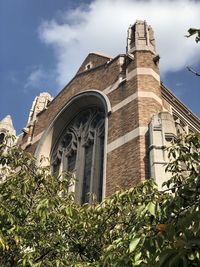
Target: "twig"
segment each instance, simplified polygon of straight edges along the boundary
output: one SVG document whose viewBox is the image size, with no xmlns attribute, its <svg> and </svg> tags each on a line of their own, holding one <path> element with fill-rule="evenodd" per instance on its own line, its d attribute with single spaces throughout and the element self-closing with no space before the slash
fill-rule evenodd
<svg viewBox="0 0 200 267">
<path fill-rule="evenodd" d="M 187 65 L 187 69 L 191 72 L 197 76 L 200 76 L 200 73 L 196 72 L 195 70 L 188 66 Z"/>
<path fill-rule="evenodd" d="M 49 256 L 47 255 L 53 251 L 53 248 L 49 248 L 47 251 L 33 261 L 33 263 L 37 263 L 42 260 L 47 256 Z M 56 246 L 60 243 L 58 242 L 54 245 Z"/>
</svg>

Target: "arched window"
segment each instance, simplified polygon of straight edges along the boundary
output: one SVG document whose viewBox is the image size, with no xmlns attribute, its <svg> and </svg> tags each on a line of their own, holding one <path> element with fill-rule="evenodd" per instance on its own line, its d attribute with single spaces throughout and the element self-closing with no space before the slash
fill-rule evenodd
<svg viewBox="0 0 200 267">
<path fill-rule="evenodd" d="M 60 173 L 63 171 L 69 171 L 75 173 L 76 178 L 75 189 L 75 197 L 76 201 L 82 204 L 91 202 L 91 198 L 89 193 L 95 193 L 98 201 L 101 201 L 102 197 L 103 162 L 104 148 L 104 135 L 105 113 L 100 109 L 96 107 L 91 107 L 85 109 L 78 113 L 64 129 L 53 149 L 51 155 L 51 162 L 54 173 Z"/>
</svg>

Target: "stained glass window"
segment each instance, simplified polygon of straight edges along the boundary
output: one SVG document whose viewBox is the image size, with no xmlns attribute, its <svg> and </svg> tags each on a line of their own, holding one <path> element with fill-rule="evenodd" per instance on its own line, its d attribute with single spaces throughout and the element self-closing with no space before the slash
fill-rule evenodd
<svg viewBox="0 0 200 267">
<path fill-rule="evenodd" d="M 69 171 L 75 173 L 76 178 L 75 191 L 75 198 L 78 203 L 91 203 L 91 193 L 95 194 L 99 202 L 102 198 L 103 165 L 104 153 L 104 128 L 105 116 L 104 112 L 97 108 L 88 108 L 75 116 L 73 120 L 66 127 L 54 148 L 51 159 L 53 168 L 53 172 Z"/>
<path fill-rule="evenodd" d="M 91 181 L 92 162 L 92 155 L 93 145 L 91 144 L 85 148 L 85 159 L 84 170 L 83 183 L 82 198 L 81 202 L 84 203 L 89 202 L 89 197 Z"/>
</svg>

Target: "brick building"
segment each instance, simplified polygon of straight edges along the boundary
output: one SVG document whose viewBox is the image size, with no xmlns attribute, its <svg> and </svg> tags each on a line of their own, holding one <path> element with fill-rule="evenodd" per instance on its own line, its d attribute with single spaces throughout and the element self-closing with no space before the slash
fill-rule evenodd
<svg viewBox="0 0 200 267">
<path fill-rule="evenodd" d="M 34 154 L 39 160 L 42 155 L 50 158 L 53 172 L 71 171 L 75 173 L 77 181 L 74 187 L 76 200 L 82 203 L 90 201 L 87 192 L 95 192 L 100 201 L 103 197 L 114 193 L 117 188 L 127 188 L 150 177 L 154 177 L 159 185 L 168 178 L 168 174 L 164 171 L 167 160 L 165 149 L 178 133 L 200 132 L 200 120 L 170 91 L 160 82 L 159 67 L 159 57 L 156 53 L 154 36 L 152 28 L 143 21 L 137 21 L 134 25 L 130 26 L 128 30 L 126 54 L 121 54 L 113 58 L 97 53 L 90 53 L 86 58 L 73 78 L 54 99 L 47 93 L 41 93 L 34 101 L 29 116 L 28 122 L 19 138 L 19 142 L 24 149 Z"/>
</svg>

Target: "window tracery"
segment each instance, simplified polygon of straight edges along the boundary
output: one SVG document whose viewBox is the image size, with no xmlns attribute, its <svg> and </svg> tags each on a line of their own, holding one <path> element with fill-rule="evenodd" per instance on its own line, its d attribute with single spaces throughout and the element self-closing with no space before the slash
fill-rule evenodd
<svg viewBox="0 0 200 267">
<path fill-rule="evenodd" d="M 104 135 L 105 113 L 98 108 L 88 108 L 77 115 L 66 127 L 53 150 L 51 159 L 53 171 L 55 173 L 60 173 L 63 171 L 69 171 L 75 174 L 76 179 L 75 190 L 75 200 L 82 204 L 91 202 L 91 197 L 89 193 L 95 193 L 98 201 L 101 201 L 102 197 L 102 187 L 103 165 L 104 143 Z"/>
</svg>

